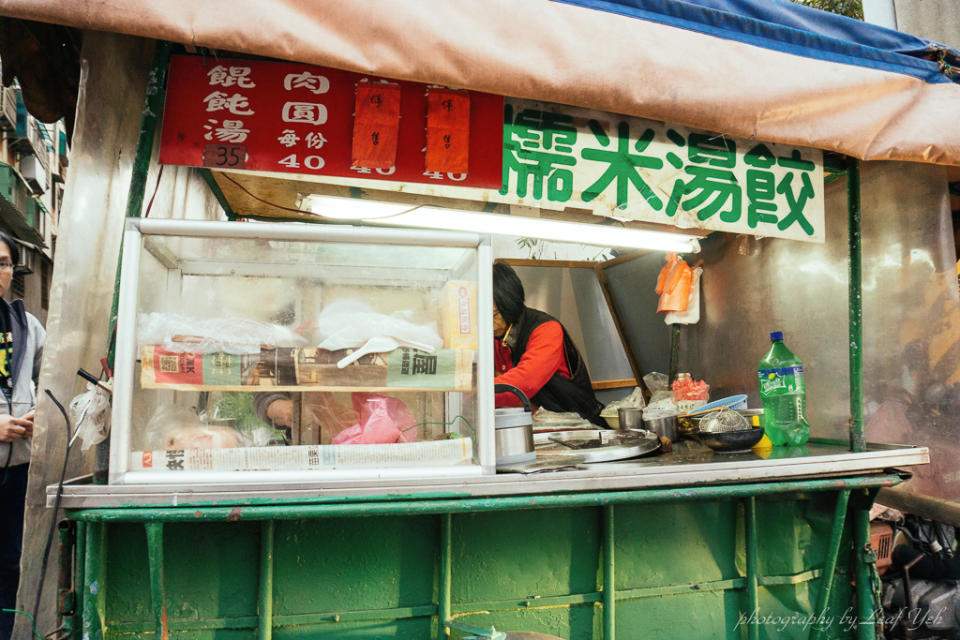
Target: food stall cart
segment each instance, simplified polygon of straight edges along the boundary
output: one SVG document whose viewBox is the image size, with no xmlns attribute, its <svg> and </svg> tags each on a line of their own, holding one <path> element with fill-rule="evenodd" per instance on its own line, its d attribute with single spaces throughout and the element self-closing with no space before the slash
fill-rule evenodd
<svg viewBox="0 0 960 640">
<path fill-rule="evenodd" d="M 106 201 L 106 210 L 127 212 L 117 306 L 114 419 L 107 483 L 75 482 L 49 488 L 49 501 L 68 510 L 62 534 L 60 614 L 69 637 L 444 637 L 450 633 L 499 637 L 508 628 L 572 637 L 720 637 L 876 637 L 876 623 L 867 514 L 877 489 L 901 483 L 904 468 L 927 462 L 927 448 L 866 443 L 863 426 L 860 266 L 860 170 L 857 160 L 813 163 L 805 184 L 820 186 L 824 164 L 830 177 L 846 177 L 822 191 L 826 222 L 802 233 L 827 240 L 827 224 L 850 221 L 849 329 L 832 358 L 811 349 L 820 363 L 850 356 L 850 371 L 821 383 L 826 388 L 849 375 L 850 441 L 819 439 L 802 448 L 724 457 L 692 447 L 644 460 L 537 475 L 493 474 L 489 285 L 490 239 L 485 233 L 331 226 L 176 219 L 214 217 L 219 207 L 230 217 L 316 219 L 303 205 L 304 188 L 260 167 L 229 173 L 222 165 L 249 159 L 227 143 L 187 162 L 156 163 L 166 150 L 155 136 L 165 98 L 177 97 L 163 78 L 170 67 L 169 45 L 89 32 L 84 52 L 89 64 L 75 150 L 78 168 L 70 177 L 74 212 Z M 151 449 L 143 437 L 152 412 L 165 406 L 200 405 L 200 393 L 236 392 L 246 378 L 245 362 L 174 359 L 168 370 L 154 344 L 141 341 L 138 314 L 173 312 L 186 305 L 216 310 L 240 303 L 258 311 L 271 305 L 265 294 L 304 282 L 315 288 L 328 273 L 356 289 L 389 277 L 400 297 L 439 300 L 450 281 L 465 281 L 476 286 L 476 370 L 450 365 L 454 379 L 432 387 L 398 385 L 400 392 L 419 394 L 424 424 L 466 417 L 469 438 L 397 443 L 379 459 L 344 461 L 321 434 L 299 428 L 294 445 L 273 451 L 318 450 L 287 470 L 276 460 L 245 460 L 195 472 L 187 468 L 186 448 Z M 555 135 L 572 134 L 564 119 L 569 103 L 617 114 L 613 129 L 629 129 L 640 117 L 685 123 L 668 129 L 686 143 L 715 139 L 704 130 L 763 142 L 805 171 L 807 146 L 863 157 L 958 163 L 957 140 L 895 125 L 840 138 L 854 123 L 834 113 L 803 124 L 810 110 L 760 120 L 680 101 L 667 105 L 623 91 L 611 98 L 604 83 L 586 83 L 581 97 L 545 82 L 516 92 L 501 90 L 464 68 L 429 67 L 414 74 L 380 63 L 370 68 L 395 87 L 418 80 L 545 103 L 507 102 L 502 151 L 520 163 L 516 130 L 520 114 L 553 114 Z M 504 213 L 488 187 L 420 187 L 412 178 L 392 192 L 383 178 L 334 175 L 312 181 L 308 194 L 463 210 L 449 215 L 465 224 L 469 213 Z M 571 184 L 582 202 L 612 198 L 606 212 L 628 212 L 616 178 L 612 194 L 580 188 L 549 168 L 525 195 L 503 183 L 508 206 L 535 206 L 572 221 L 582 214 L 561 205 Z M 889 88 L 932 101 L 956 104 L 958 91 L 920 60 L 895 68 L 900 56 L 881 51 L 863 66 L 905 79 Z M 72 335 L 64 320 L 72 298 L 67 288 L 92 277 L 84 261 L 92 238 L 78 225 L 58 260 L 61 311 L 48 350 L 65 357 Z M 385 381 L 340 385 L 321 381 L 327 362 L 292 357 L 294 378 L 281 382 L 281 366 L 265 372 L 260 349 L 249 370 L 279 392 L 298 392 L 308 365 L 316 367 L 311 389 L 390 390 L 391 361 L 378 364 Z M 635 273 L 639 259 L 600 265 L 625 335 L 633 333 L 630 290 L 651 286 Z M 558 3 L 531 3 L 565 17 L 595 18 L 614 33 L 662 37 L 671 20 L 645 21 Z M 204 40 L 204 46 L 325 65 L 330 77 L 347 68 L 370 75 L 358 62 L 227 40 Z M 746 239 L 733 248 L 722 237 L 703 240 L 704 251 L 720 274 L 727 252 L 749 257 L 767 251 Z M 643 134 L 611 136 L 598 115 L 573 113 L 595 137 L 645 151 Z M 85 185 L 113 157 L 134 174 L 129 189 L 106 181 Z M 56 413 L 43 403 L 37 446 L 55 444 Z M 318 153 L 289 159 L 282 155 L 300 183 L 308 170 L 322 171 Z M 71 376 L 46 366 L 43 386 L 61 391 L 74 388 Z M 748 379 L 757 357 L 723 352 L 718 355 Z M 706 368 L 709 349 L 686 343 L 683 366 Z M 146 85 L 146 105 L 132 119 L 123 97 Z M 800 270 L 787 284 L 780 270 L 765 275 L 763 293 L 809 276 Z M 407 38 L 422 10 L 407 7 L 395 15 Z M 830 434 L 845 422 L 822 412 L 813 434 Z M 21 17 L 68 21 L 42 2 Z M 392 455 L 408 445 L 444 448 L 443 454 Z M 791 53 L 764 52 L 764 64 L 798 64 Z M 734 377 L 717 378 L 721 390 L 756 392 Z M 733 152 L 725 141 L 702 152 L 721 163 Z M 486 205 L 450 194 L 488 188 Z M 164 38 L 193 44 L 170 19 Z M 705 287 L 705 309 L 721 305 L 725 295 Z M 78 25 L 129 31 L 86 15 Z M 819 246 L 781 240 L 788 255 Z M 244 288 L 245 278 L 273 278 L 269 287 Z M 241 10 L 217 20 L 254 22 Z M 113 100 L 110 119 L 91 108 Z M 241 72 L 233 76 L 234 87 L 256 80 Z M 706 38 L 707 27 L 677 37 Z M 770 128 L 773 121 L 797 125 L 795 130 Z M 240 284 L 209 286 L 212 277 Z M 726 45 L 698 43 L 716 54 Z M 208 165 L 197 172 L 176 165 Z M 191 464 L 204 464 L 195 447 Z M 136 153 L 122 143 L 136 138 Z M 357 16 L 340 7 L 359 29 Z"/>
</svg>

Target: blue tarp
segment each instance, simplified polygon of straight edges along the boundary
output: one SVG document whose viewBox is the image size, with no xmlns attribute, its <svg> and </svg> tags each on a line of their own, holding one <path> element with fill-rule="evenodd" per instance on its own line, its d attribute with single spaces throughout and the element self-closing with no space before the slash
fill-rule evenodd
<svg viewBox="0 0 960 640">
<path fill-rule="evenodd" d="M 932 83 L 954 81 L 960 83 L 960 52 L 939 43 L 784 0 L 556 0 L 566 3 L 664 24 L 788 53 L 846 64 L 869 67 L 909 75 Z M 691 55 L 686 51 L 677 55 Z"/>
</svg>

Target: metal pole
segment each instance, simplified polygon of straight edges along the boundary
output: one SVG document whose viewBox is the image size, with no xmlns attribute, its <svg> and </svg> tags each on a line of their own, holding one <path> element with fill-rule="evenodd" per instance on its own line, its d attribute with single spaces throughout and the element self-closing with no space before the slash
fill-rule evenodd
<svg viewBox="0 0 960 640">
<path fill-rule="evenodd" d="M 866 446 L 863 417 L 863 371 L 862 354 L 863 350 L 862 321 L 862 290 L 861 283 L 862 275 L 860 167 L 859 161 L 853 158 L 848 158 L 847 169 L 847 188 L 849 244 L 849 352 L 850 402 L 850 450 L 857 452 L 865 450 Z"/>
<path fill-rule="evenodd" d="M 452 514 L 446 513 L 440 515 L 440 576 L 438 614 L 438 639 L 443 640 L 449 637 L 450 631 L 448 624 L 451 620 L 451 591 L 452 569 Z"/>
<path fill-rule="evenodd" d="M 755 495 L 771 495 L 800 492 L 833 491 L 845 488 L 857 489 L 897 485 L 903 480 L 897 473 L 860 478 L 855 477 L 737 485 L 721 485 L 653 490 L 597 491 L 580 493 L 474 498 L 389 501 L 376 501 L 357 503 L 198 507 L 177 507 L 149 508 L 143 507 L 72 510 L 69 514 L 72 519 L 101 522 L 145 522 L 154 521 L 175 522 L 256 520 L 393 515 L 420 515 L 450 513 L 468 513 L 566 507 L 594 507 L 619 504 L 648 504 L 690 500 L 735 499 Z"/>
<path fill-rule="evenodd" d="M 86 525 L 82 598 L 83 611 L 81 626 L 81 634 L 85 640 L 102 640 L 103 634 L 99 605 L 102 591 L 105 585 L 101 571 L 102 538 L 107 525 L 99 523 L 90 523 Z"/>
<path fill-rule="evenodd" d="M 758 580 L 758 543 L 756 513 L 756 500 L 754 496 L 750 496 L 744 501 L 745 514 L 746 570 L 747 626 L 747 636 L 749 640 L 759 640 L 759 624 L 756 619 L 759 615 Z"/>
<path fill-rule="evenodd" d="M 816 616 L 809 636 L 810 640 L 817 640 L 821 637 L 828 626 L 825 622 L 830 599 L 840 549 L 850 492 L 849 488 L 838 492 L 830 540 L 827 549 L 827 554 L 821 576 L 820 590 L 815 611 Z"/>
<path fill-rule="evenodd" d="M 865 506 L 861 504 L 856 504 L 851 512 L 854 542 L 854 552 L 853 557 L 856 586 L 858 633 L 858 640 L 876 640 L 876 606 L 869 564 L 872 553 L 870 538 L 869 515 L 869 501 Z"/>
<path fill-rule="evenodd" d="M 147 522 L 145 526 L 147 545 L 150 588 L 155 630 L 154 637 L 158 640 L 168 640 L 167 613 L 165 598 L 165 590 L 163 556 L 163 522 Z"/>
<path fill-rule="evenodd" d="M 66 625 L 67 629 L 66 636 L 68 640 L 79 640 L 81 636 L 85 588 L 84 575 L 86 554 L 87 532 L 88 523 L 76 521 L 75 569 L 74 576 L 74 602 L 75 608 L 74 615 L 67 619 Z"/>
<path fill-rule="evenodd" d="M 76 552 L 76 523 L 65 520 L 58 523 L 58 577 L 57 600 L 57 614 L 58 628 L 64 628 L 71 625 L 76 608 L 75 572 L 76 572 L 74 559 Z"/>
<path fill-rule="evenodd" d="M 680 332 L 680 324 L 671 324 L 671 338 L 670 343 L 671 351 L 668 375 L 669 381 L 673 381 L 676 377 L 678 372 Z"/>
<path fill-rule="evenodd" d="M 266 520 L 261 523 L 260 577 L 259 592 L 259 640 L 271 640 L 273 624 L 273 582 L 274 560 L 274 542 L 275 520 Z"/>
<path fill-rule="evenodd" d="M 603 590 L 603 619 L 604 631 L 603 636 L 604 640 L 615 640 L 615 604 L 616 598 L 615 575 L 615 532 L 614 509 L 613 505 L 605 505 L 603 509 L 603 529 L 604 541 L 603 545 L 604 557 Z"/>
</svg>

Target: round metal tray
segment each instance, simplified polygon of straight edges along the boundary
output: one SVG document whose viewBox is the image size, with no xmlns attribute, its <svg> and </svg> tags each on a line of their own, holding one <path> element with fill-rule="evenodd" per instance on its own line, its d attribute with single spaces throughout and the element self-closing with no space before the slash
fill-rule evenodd
<svg viewBox="0 0 960 640">
<path fill-rule="evenodd" d="M 584 463 L 602 462 L 626 459 L 650 453 L 658 449 L 661 445 L 659 437 L 650 431 L 639 430 L 585 430 L 550 432 L 534 434 L 535 451 L 540 455 L 580 457 Z"/>
</svg>

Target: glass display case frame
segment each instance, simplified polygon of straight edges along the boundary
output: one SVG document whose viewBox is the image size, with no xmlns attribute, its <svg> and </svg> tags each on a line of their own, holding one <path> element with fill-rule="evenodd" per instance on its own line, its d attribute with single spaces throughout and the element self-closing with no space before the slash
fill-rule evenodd
<svg viewBox="0 0 960 640">
<path fill-rule="evenodd" d="M 130 219 L 125 228 L 119 291 L 109 476 L 109 484 L 248 484 L 252 482 L 277 482 L 318 483 L 375 479 L 431 477 L 451 478 L 495 473 L 494 433 L 492 291 L 491 269 L 492 255 L 490 236 L 473 233 L 357 226 L 296 223 L 254 223 L 156 219 Z M 142 260 L 153 237 L 160 242 L 162 236 L 309 243 L 326 243 L 405 247 L 461 248 L 473 253 L 476 266 L 476 357 L 472 364 L 476 373 L 472 375 L 475 411 L 474 437 L 472 463 L 449 465 L 344 466 L 335 468 L 231 470 L 141 470 L 132 465 L 135 394 L 140 384 L 138 319 L 141 309 Z M 264 260 L 271 272 L 284 276 L 284 266 Z M 463 394 L 444 393 L 445 405 L 453 395 L 462 398 Z M 344 447 L 401 445 L 338 445 Z"/>
</svg>

